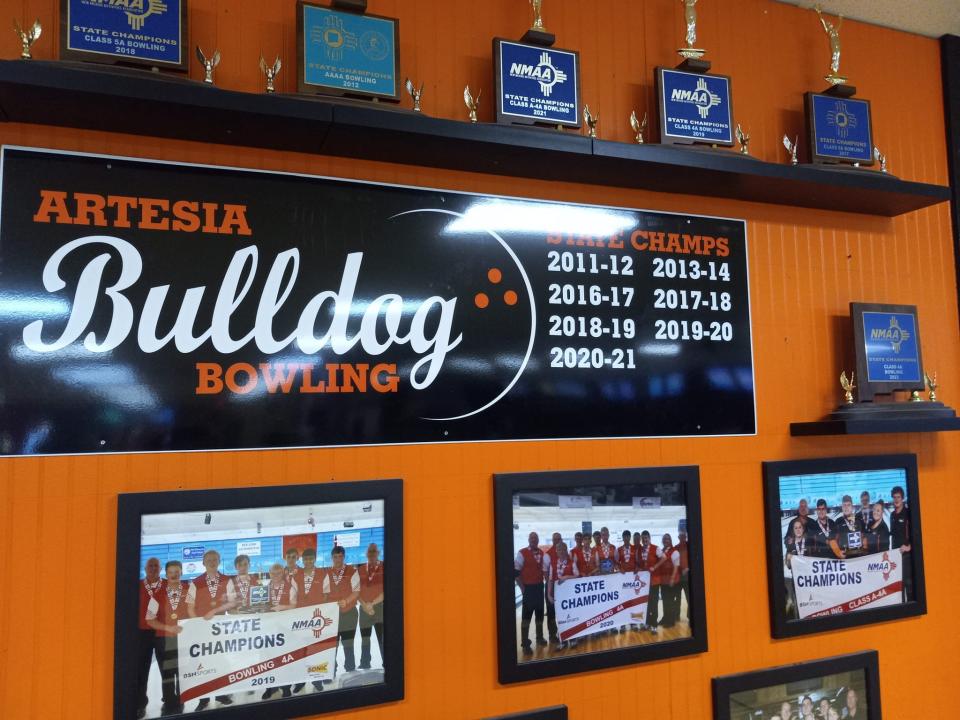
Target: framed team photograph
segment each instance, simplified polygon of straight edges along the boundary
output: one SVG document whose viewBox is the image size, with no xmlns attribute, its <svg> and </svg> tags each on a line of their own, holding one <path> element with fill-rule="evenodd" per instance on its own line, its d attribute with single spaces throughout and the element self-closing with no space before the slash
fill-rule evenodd
<svg viewBox="0 0 960 720">
<path fill-rule="evenodd" d="M 879 680 L 878 654 L 875 650 L 822 659 L 809 662 L 714 678 L 713 683 L 714 720 L 882 720 Z"/>
<path fill-rule="evenodd" d="M 402 480 L 378 480 L 361 482 L 127 494 L 118 497 L 114 720 L 205 715 L 217 720 L 300 717 L 400 700 L 403 696 L 403 615 Z"/>
<path fill-rule="evenodd" d="M 772 635 L 781 638 L 925 614 L 926 607 L 920 505 L 915 454 L 901 454 L 769 462 L 763 463 L 768 576 Z"/>
<path fill-rule="evenodd" d="M 707 648 L 698 468 L 690 466 L 498 474 L 494 476 L 499 676 L 500 683 L 511 683 L 703 652 Z"/>
</svg>

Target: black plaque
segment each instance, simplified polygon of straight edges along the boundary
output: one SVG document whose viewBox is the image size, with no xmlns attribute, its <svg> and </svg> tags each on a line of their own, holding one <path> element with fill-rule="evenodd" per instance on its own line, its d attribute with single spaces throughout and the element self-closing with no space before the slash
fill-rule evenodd
<svg viewBox="0 0 960 720">
<path fill-rule="evenodd" d="M 755 433 L 745 223 L 738 220 L 494 197 L 271 173 L 9 148 L 3 154 L 0 292 L 6 312 L 0 317 L 1 449 L 4 454 L 186 450 L 520 439 L 735 435 Z"/>
</svg>

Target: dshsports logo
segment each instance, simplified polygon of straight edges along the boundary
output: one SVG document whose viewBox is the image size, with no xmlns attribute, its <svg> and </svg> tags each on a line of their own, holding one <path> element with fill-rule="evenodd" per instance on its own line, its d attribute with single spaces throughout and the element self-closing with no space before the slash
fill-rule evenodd
<svg viewBox="0 0 960 720">
<path fill-rule="evenodd" d="M 701 119 L 707 119 L 711 109 L 720 105 L 722 101 L 720 96 L 710 91 L 705 78 L 699 78 L 695 89 L 691 90 L 678 88 L 673 89 L 671 95 L 671 101 L 676 102 L 692 104 L 696 106 Z"/>
<path fill-rule="evenodd" d="M 885 581 L 889 580 L 891 572 L 897 568 L 897 564 L 889 559 L 889 552 L 884 552 L 881 560 L 868 563 L 867 570 L 869 572 L 879 572 L 883 574 L 883 578 Z"/>
<path fill-rule="evenodd" d="M 123 11 L 131 28 L 137 31 L 142 29 L 147 18 L 153 15 L 163 15 L 168 9 L 166 3 L 161 0 L 83 0 L 83 4 L 110 8 Z"/>
<path fill-rule="evenodd" d="M 870 339 L 890 342 L 893 353 L 900 354 L 902 344 L 910 339 L 911 333 L 899 326 L 899 322 L 897 316 L 890 316 L 889 328 L 872 328 Z"/>
<path fill-rule="evenodd" d="M 217 672 L 216 668 L 210 667 L 205 667 L 203 663 L 199 663 L 195 671 L 186 672 L 182 675 L 184 679 L 190 679 L 214 674 Z"/>
<path fill-rule="evenodd" d="M 836 128 L 837 136 L 843 139 L 847 138 L 850 131 L 856 129 L 858 125 L 858 118 L 849 111 L 846 102 L 838 100 L 833 109 L 827 112 L 826 116 L 828 124 Z"/>
<path fill-rule="evenodd" d="M 538 82 L 543 96 L 550 97 L 555 85 L 563 84 L 568 78 L 567 74 L 553 65 L 549 52 L 545 51 L 540 56 L 539 63 L 535 66 L 518 62 L 512 62 L 510 70 L 510 77 L 532 80 Z"/>
</svg>

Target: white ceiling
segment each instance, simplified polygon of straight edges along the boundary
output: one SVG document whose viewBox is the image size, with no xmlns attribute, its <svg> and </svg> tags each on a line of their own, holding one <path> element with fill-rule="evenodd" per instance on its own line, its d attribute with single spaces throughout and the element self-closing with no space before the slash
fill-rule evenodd
<svg viewBox="0 0 960 720">
<path fill-rule="evenodd" d="M 960 0 L 822 0 L 821 4 L 824 12 L 835 15 L 840 13 L 849 18 L 932 37 L 939 37 L 944 34 L 960 35 Z M 813 7 L 813 0 L 778 0 L 786 3 L 806 8 Z"/>
</svg>

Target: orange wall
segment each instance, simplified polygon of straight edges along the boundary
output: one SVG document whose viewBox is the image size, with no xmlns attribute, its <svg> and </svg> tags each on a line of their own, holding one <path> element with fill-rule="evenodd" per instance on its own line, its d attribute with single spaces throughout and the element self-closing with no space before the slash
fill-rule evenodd
<svg viewBox="0 0 960 720">
<path fill-rule="evenodd" d="M 884 706 L 888 718 L 948 717 L 960 696 L 951 661 L 960 642 L 955 605 L 955 481 L 960 465 L 957 435 L 901 435 L 844 439 L 790 439 L 788 422 L 817 419 L 841 398 L 836 379 L 847 358 L 837 327 L 851 300 L 917 304 L 922 315 L 924 356 L 941 377 L 945 402 L 960 405 L 960 349 L 949 210 L 946 204 L 894 219 L 578 185 L 574 166 L 570 183 L 551 183 L 267 151 L 20 125 L 0 125 L 2 143 L 301 172 L 548 199 L 744 217 L 748 220 L 759 434 L 754 438 L 556 442 L 0 460 L 0 717 L 102 719 L 111 713 L 116 493 L 401 476 L 406 481 L 406 700 L 392 706 L 346 713 L 351 719 L 471 718 L 563 702 L 575 718 L 709 718 L 711 676 L 868 648 L 879 649 Z M 690 463 L 701 465 L 710 650 L 700 656 L 507 687 L 496 683 L 492 472 Z M 760 460 L 909 450 L 919 455 L 929 612 L 925 617 L 791 640 L 770 640 L 764 564 Z M 823 89 L 828 45 L 812 13 L 768 0 L 702 0 L 700 37 L 717 72 L 733 75 L 736 117 L 753 136 L 751 150 L 765 160 L 784 160 L 779 137 L 802 133 L 802 91 Z M 628 141 L 630 108 L 654 111 L 652 77 L 655 64 L 674 65 L 682 33 L 682 7 L 676 0 L 552 1 L 545 3 L 547 25 L 563 47 L 582 51 L 583 99 L 601 113 L 601 137 Z M 936 41 L 851 22 L 844 24 L 844 70 L 873 104 L 876 140 L 904 179 L 946 184 L 947 174 L 938 48 Z M 370 0 L 371 12 L 401 17 L 402 72 L 426 83 L 425 112 L 462 119 L 462 87 L 485 88 L 481 120 L 492 119 L 491 37 L 519 37 L 530 19 L 523 0 Z M 192 42 L 223 53 L 216 81 L 224 87 L 254 91 L 260 87 L 257 57 L 283 53 L 279 91 L 295 89 L 294 0 L 191 0 Z M 54 57 L 56 0 L 0 0 L 0 29 L 14 16 L 40 17 L 46 29 L 34 55 Z M 432 559 L 442 549 L 477 553 L 473 570 L 455 581 L 437 581 Z M 0 31 L 0 57 L 15 57 L 19 50 L 12 32 Z M 83 603 L 67 605 L 63 594 L 79 584 Z"/>
</svg>

